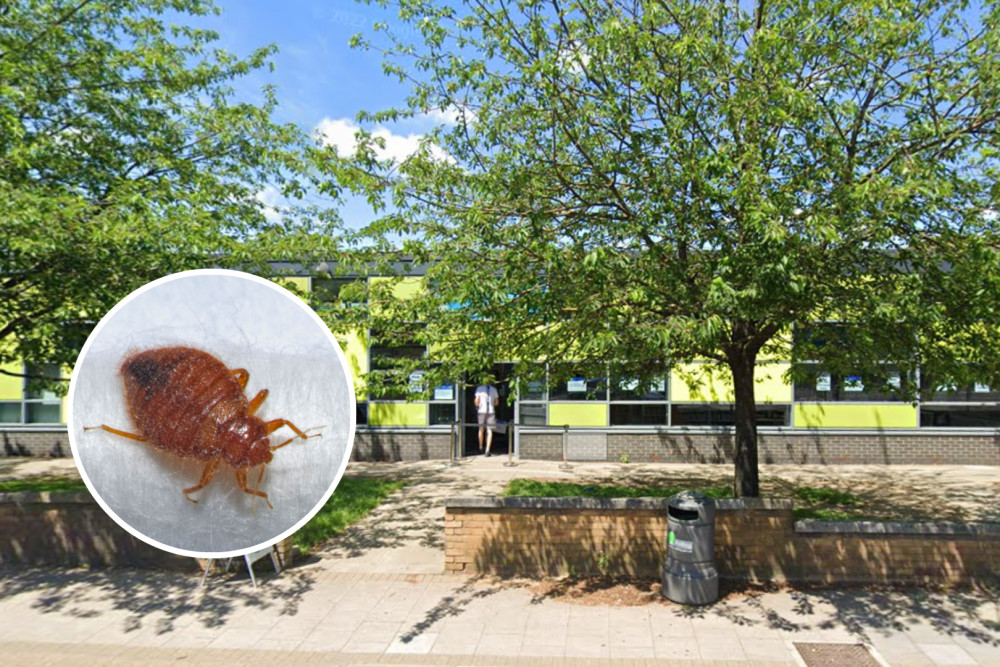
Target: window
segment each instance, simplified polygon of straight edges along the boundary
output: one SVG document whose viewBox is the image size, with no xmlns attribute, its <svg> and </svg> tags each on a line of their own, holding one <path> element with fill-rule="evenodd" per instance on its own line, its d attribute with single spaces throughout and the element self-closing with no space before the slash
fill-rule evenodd
<svg viewBox="0 0 1000 667">
<path fill-rule="evenodd" d="M 647 377 L 643 378 L 613 369 L 611 375 L 610 392 L 610 426 L 644 425 L 649 426 L 656 425 L 663 426 L 667 425 L 667 377 L 665 371 L 658 371 Z"/>
<path fill-rule="evenodd" d="M 731 404 L 681 404 L 671 406 L 671 420 L 673 425 L 684 426 L 735 426 L 735 407 Z M 764 405 L 756 405 L 757 426 L 786 426 L 789 421 L 789 405 Z"/>
<path fill-rule="evenodd" d="M 800 378 L 794 383 L 794 400 L 800 402 L 818 402 L 831 401 L 848 402 L 897 401 L 901 400 L 896 390 L 903 388 L 903 383 L 910 382 L 902 373 L 887 365 L 879 375 L 843 374 L 825 370 L 817 364 L 803 364 L 799 366 Z"/>
<path fill-rule="evenodd" d="M 429 425 L 449 425 L 457 422 L 457 384 L 453 382 L 447 382 L 435 387 L 431 393 L 429 409 Z"/>
<path fill-rule="evenodd" d="M 920 392 L 923 403 L 920 407 L 920 427 L 967 428 L 1000 428 L 1000 390 L 985 383 L 974 383 L 960 386 L 937 378 L 928 373 L 921 373 Z"/>
<path fill-rule="evenodd" d="M 17 424 L 62 424 L 62 400 L 57 394 L 50 390 L 38 387 L 32 377 L 61 378 L 61 370 L 57 364 L 42 364 L 38 365 L 24 365 L 23 372 L 26 376 L 21 383 L 21 399 L 0 401 L 0 423 Z"/>
<path fill-rule="evenodd" d="M 452 403 L 431 403 L 429 407 L 429 423 L 431 426 L 438 425 L 449 425 L 455 423 L 457 419 L 456 405 L 453 401 Z"/>
<path fill-rule="evenodd" d="M 606 377 L 592 372 L 588 374 L 584 370 L 568 366 L 554 368 L 550 374 L 567 379 L 556 382 L 550 382 L 549 391 L 549 401 L 607 401 L 607 386 Z"/>
<path fill-rule="evenodd" d="M 951 406 L 936 405 L 932 406 L 920 406 L 920 427 L 981 428 L 1000 428 L 1000 406 Z"/>
<path fill-rule="evenodd" d="M 984 383 L 976 383 L 963 386 L 959 386 L 938 380 L 931 375 L 922 373 L 920 385 L 922 399 L 927 402 L 948 402 L 967 403 L 996 402 L 1000 401 L 1000 388 L 994 388 Z"/>
<path fill-rule="evenodd" d="M 631 376 L 620 376 L 613 373 L 611 385 L 610 395 L 611 401 L 665 401 L 667 397 L 667 383 L 665 374 L 658 374 L 646 379 L 642 379 Z"/>
<path fill-rule="evenodd" d="M 613 403 L 610 408 L 610 426 L 640 425 L 667 425 L 667 404 Z"/>
<path fill-rule="evenodd" d="M 534 426 L 543 426 L 547 425 L 547 407 L 545 403 L 519 403 L 519 422 L 521 425 Z"/>
<path fill-rule="evenodd" d="M 547 370 L 545 364 L 532 364 L 528 373 L 540 376 L 535 379 L 523 381 L 519 389 L 518 398 L 518 424 L 533 426 L 547 426 L 547 406 L 545 402 L 547 398 Z"/>
<path fill-rule="evenodd" d="M 313 278 L 312 283 L 312 291 L 320 301 L 331 306 L 342 305 L 352 305 L 363 304 L 367 302 L 367 282 L 362 278 Z"/>
<path fill-rule="evenodd" d="M 408 392 L 419 392 L 423 390 L 422 371 L 411 371 L 405 383 L 400 376 L 411 361 L 422 359 L 425 354 L 425 345 L 413 340 L 407 340 L 397 344 L 386 342 L 374 343 L 370 349 L 372 374 L 377 379 L 370 391 L 376 400 L 406 400 Z M 374 333 L 372 339 L 377 339 Z"/>
</svg>

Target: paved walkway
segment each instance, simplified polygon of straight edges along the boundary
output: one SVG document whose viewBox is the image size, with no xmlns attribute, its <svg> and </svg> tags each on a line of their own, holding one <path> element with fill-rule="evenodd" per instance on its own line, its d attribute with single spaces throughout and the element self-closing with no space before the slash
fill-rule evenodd
<svg viewBox="0 0 1000 667">
<path fill-rule="evenodd" d="M 126 665 L 176 663 L 203 665 L 243 664 L 582 665 L 738 665 L 742 667 L 804 664 L 793 645 L 824 643 L 867 644 L 881 663 L 894 666 L 975 665 L 1000 667 L 1000 594 L 996 588 L 935 593 L 914 589 L 882 590 L 863 589 L 793 590 L 731 595 L 711 606 L 693 609 L 661 600 L 643 606 L 579 605 L 542 593 L 530 582 L 472 579 L 442 573 L 442 499 L 446 496 L 493 493 L 512 475 L 591 479 L 622 474 L 620 464 L 576 464 L 569 472 L 552 463 L 528 462 L 508 469 L 501 458 L 475 458 L 452 468 L 439 462 L 385 466 L 350 464 L 351 473 L 406 476 L 412 484 L 338 539 L 279 576 L 268 575 L 265 560 L 257 567 L 262 586 L 255 591 L 245 574 L 213 577 L 204 589 L 195 575 L 127 570 L 0 570 L 0 661 L 5 665 Z M 1000 469 L 969 469 L 969 487 L 998 480 Z M 59 466 L 66 463 L 32 463 L 17 474 L 34 474 L 42 465 Z M 855 475 L 885 476 L 885 471 L 856 469 Z M 632 464 L 628 475 L 647 470 Z"/>
</svg>

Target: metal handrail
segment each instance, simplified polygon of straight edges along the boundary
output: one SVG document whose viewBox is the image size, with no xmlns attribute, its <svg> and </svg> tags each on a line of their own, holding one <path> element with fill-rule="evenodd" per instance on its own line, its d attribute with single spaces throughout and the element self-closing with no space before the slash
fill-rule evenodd
<svg viewBox="0 0 1000 667">
<path fill-rule="evenodd" d="M 450 424 L 451 436 L 450 458 L 449 465 L 457 465 L 456 459 L 458 447 L 457 436 L 458 428 L 467 427 L 479 428 L 479 422 L 465 422 L 457 420 Z M 503 431 L 507 438 L 508 456 L 508 460 L 504 465 L 513 466 L 513 454 L 514 444 L 513 437 L 516 424 L 513 420 L 506 420 Z"/>
</svg>

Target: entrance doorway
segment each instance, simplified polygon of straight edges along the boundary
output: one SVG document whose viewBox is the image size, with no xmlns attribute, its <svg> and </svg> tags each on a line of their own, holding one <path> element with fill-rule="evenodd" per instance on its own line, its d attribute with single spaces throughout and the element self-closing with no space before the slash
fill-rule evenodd
<svg viewBox="0 0 1000 667">
<path fill-rule="evenodd" d="M 514 405 L 509 402 L 511 391 L 509 381 L 512 369 L 512 363 L 494 364 L 492 370 L 469 374 L 463 393 L 463 439 L 462 456 L 479 456 L 477 410 L 474 401 L 475 391 L 481 380 L 482 375 L 486 372 L 491 372 L 496 379 L 495 386 L 499 395 L 499 404 L 496 408 L 497 427 L 493 434 L 491 455 L 509 454 L 512 445 L 514 413 Z"/>
</svg>

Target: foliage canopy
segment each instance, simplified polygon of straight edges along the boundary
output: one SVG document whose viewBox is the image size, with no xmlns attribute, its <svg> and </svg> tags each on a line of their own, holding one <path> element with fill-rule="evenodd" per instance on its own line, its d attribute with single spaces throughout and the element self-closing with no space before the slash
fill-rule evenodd
<svg viewBox="0 0 1000 667">
<path fill-rule="evenodd" d="M 216 33 L 170 21 L 201 17 L 219 11 L 209 0 L 16 0 L 0 6 L 0 342 L 0 363 L 23 360 L 71 365 L 93 323 L 129 292 L 153 279 L 181 270 L 218 266 L 266 271 L 266 259 L 282 259 L 311 231 L 329 231 L 331 212 L 311 211 L 295 201 L 308 185 L 300 162 L 309 143 L 294 126 L 277 124 L 270 117 L 277 103 L 274 91 L 265 87 L 260 103 L 234 101 L 233 83 L 267 66 L 274 47 L 264 47 L 242 58 L 213 47 Z M 289 207 L 278 211 L 267 204 L 282 194 L 290 198 Z"/>
<path fill-rule="evenodd" d="M 387 70 L 413 85 L 407 107 L 368 115 L 374 122 L 435 109 L 451 109 L 458 120 L 433 136 L 451 158 L 443 161 L 430 149 L 401 164 L 379 163 L 368 135 L 355 156 L 326 156 L 333 182 L 392 205 L 369 230 L 373 251 L 399 250 L 429 264 L 426 293 L 403 303 L 373 292 L 368 322 L 389 331 L 389 319 L 422 323 L 416 333 L 436 345 L 438 360 L 446 374 L 496 360 L 611 362 L 638 376 L 680 361 L 708 358 L 733 376 L 736 407 L 736 489 L 739 496 L 758 494 L 753 370 L 763 356 L 789 357 L 790 333 L 818 321 L 837 321 L 849 335 L 847 345 L 795 346 L 792 357 L 859 372 L 871 383 L 883 382 L 890 366 L 909 379 L 918 368 L 962 383 L 975 376 L 997 381 L 998 280 L 997 120 L 1000 115 L 1000 14 L 995 3 L 954 0 L 824 0 L 741 3 L 695 0 L 472 0 L 458 4 L 418 0 L 383 0 L 377 4 L 398 6 L 401 23 L 358 39 L 359 46 L 385 49 Z M 896 390 L 911 400 L 917 388 L 906 381 Z M 404 42 L 416 30 L 421 44 Z"/>
</svg>

